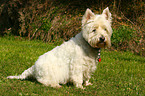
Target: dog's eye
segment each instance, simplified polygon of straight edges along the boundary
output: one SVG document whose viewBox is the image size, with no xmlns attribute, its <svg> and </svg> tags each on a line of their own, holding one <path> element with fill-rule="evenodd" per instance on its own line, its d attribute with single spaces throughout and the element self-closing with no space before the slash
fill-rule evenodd
<svg viewBox="0 0 145 96">
<path fill-rule="evenodd" d="M 92 31 L 92 32 L 96 32 L 96 29 L 95 29 L 93 30 Z"/>
<path fill-rule="evenodd" d="M 104 30 L 107 31 L 106 27 Z"/>
</svg>

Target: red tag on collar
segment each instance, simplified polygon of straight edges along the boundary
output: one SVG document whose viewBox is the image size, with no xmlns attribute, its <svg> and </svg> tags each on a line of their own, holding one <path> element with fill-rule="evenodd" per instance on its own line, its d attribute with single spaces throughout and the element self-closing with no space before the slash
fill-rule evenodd
<svg viewBox="0 0 145 96">
<path fill-rule="evenodd" d="M 101 62 L 101 58 L 100 59 L 99 57 L 98 62 Z"/>
</svg>

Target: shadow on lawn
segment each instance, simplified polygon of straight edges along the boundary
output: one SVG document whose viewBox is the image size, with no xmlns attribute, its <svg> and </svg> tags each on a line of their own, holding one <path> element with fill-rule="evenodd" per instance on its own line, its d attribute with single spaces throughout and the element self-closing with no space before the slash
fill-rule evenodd
<svg viewBox="0 0 145 96">
<path fill-rule="evenodd" d="M 33 83 L 38 84 L 43 85 L 43 84 L 39 82 L 34 78 L 27 78 L 29 79 L 21 80 L 22 81 L 26 81 L 35 82 Z M 66 87 L 74 86 L 73 83 L 69 82 L 65 84 L 59 84 L 62 86 L 68 86 Z M 49 85 L 49 87 L 50 87 L 50 86 Z"/>
</svg>

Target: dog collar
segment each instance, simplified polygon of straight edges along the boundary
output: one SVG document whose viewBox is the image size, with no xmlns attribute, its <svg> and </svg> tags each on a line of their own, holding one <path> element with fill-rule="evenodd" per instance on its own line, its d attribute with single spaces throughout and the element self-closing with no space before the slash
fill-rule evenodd
<svg viewBox="0 0 145 96">
<path fill-rule="evenodd" d="M 101 48 L 97 48 L 98 52 L 98 57 L 97 58 L 98 62 L 101 62 L 101 56 L 100 58 L 101 52 Z"/>
</svg>

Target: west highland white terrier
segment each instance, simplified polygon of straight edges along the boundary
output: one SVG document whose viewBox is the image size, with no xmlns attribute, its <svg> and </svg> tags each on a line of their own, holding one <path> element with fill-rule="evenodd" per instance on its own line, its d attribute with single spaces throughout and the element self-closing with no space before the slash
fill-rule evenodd
<svg viewBox="0 0 145 96">
<path fill-rule="evenodd" d="M 79 88 L 83 88 L 83 83 L 86 87 L 88 85 L 92 85 L 89 81 L 93 72 L 96 70 L 96 65 L 98 64 L 98 60 L 100 60 L 99 55 L 100 57 L 100 48 L 109 47 L 111 46 L 111 38 L 112 32 L 111 23 L 112 19 L 111 18 L 111 14 L 109 11 L 108 6 L 107 8 L 103 10 L 102 14 L 96 14 L 96 15 L 89 9 L 87 9 L 82 19 L 82 31 L 68 41 L 55 48 L 40 56 L 33 66 L 24 71 L 21 75 L 17 76 L 9 76 L 6 78 L 11 79 L 21 79 L 21 80 L 30 78 L 34 78 L 39 82 L 47 86 L 56 87 L 61 87 L 60 83 L 61 84 L 65 84 L 68 82 L 72 82 L 75 86 Z"/>
</svg>

